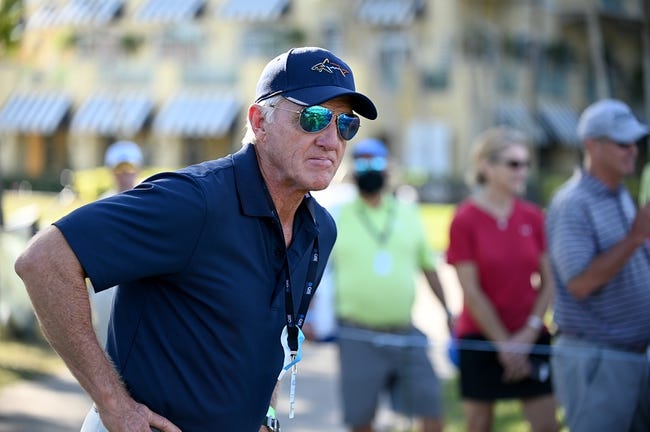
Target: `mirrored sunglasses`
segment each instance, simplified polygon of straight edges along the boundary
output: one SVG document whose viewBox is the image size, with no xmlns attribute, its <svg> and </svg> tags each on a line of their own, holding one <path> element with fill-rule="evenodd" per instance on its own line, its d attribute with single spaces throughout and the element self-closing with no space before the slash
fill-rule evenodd
<svg viewBox="0 0 650 432">
<path fill-rule="evenodd" d="M 316 133 L 322 131 L 329 125 L 334 117 L 334 113 L 329 109 L 325 107 L 317 105 L 306 107 L 298 111 L 283 108 L 276 105 L 270 105 L 274 108 L 299 114 L 298 122 L 301 128 L 304 132 L 311 133 Z M 339 134 L 344 140 L 350 140 L 355 136 L 359 129 L 360 125 L 360 121 L 359 117 L 353 114 L 342 113 L 336 116 L 336 123 Z"/>
<path fill-rule="evenodd" d="M 374 157 L 370 158 L 358 158 L 354 159 L 354 172 L 360 173 L 370 171 L 384 171 L 387 166 L 387 159 L 382 157 Z"/>
</svg>

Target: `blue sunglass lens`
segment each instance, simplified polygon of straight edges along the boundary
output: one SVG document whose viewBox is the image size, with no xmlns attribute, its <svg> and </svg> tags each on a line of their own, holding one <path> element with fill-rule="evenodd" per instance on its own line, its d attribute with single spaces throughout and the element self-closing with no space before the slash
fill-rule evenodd
<svg viewBox="0 0 650 432">
<path fill-rule="evenodd" d="M 337 125 L 340 136 L 345 140 L 351 140 L 355 136 L 359 129 L 360 125 L 360 119 L 355 115 L 344 114 L 340 114 L 337 118 Z"/>
<path fill-rule="evenodd" d="M 333 114 L 331 110 L 321 106 L 312 106 L 302 109 L 299 120 L 301 128 L 305 131 L 311 133 L 319 132 L 327 127 L 333 118 Z"/>
<path fill-rule="evenodd" d="M 334 115 L 330 109 L 320 106 L 311 106 L 303 109 L 300 113 L 299 122 L 301 127 L 305 132 L 314 133 L 321 131 L 329 125 Z M 360 120 L 356 115 L 343 113 L 337 116 L 337 126 L 340 136 L 345 140 L 349 140 L 353 138 L 359 130 L 360 124 Z"/>
<path fill-rule="evenodd" d="M 354 170 L 359 173 L 369 171 L 384 171 L 387 166 L 387 162 L 386 158 L 380 157 L 374 157 L 372 158 L 358 158 L 354 160 Z"/>
</svg>

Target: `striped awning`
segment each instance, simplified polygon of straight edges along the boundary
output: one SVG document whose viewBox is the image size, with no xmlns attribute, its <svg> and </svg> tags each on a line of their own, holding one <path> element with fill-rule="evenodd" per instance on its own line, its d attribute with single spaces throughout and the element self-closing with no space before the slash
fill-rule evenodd
<svg viewBox="0 0 650 432">
<path fill-rule="evenodd" d="M 155 22 L 164 23 L 177 22 L 191 20 L 197 17 L 205 6 L 205 0 L 147 0 L 137 11 L 135 15 L 135 20 L 143 22 Z"/>
<path fill-rule="evenodd" d="M 152 127 L 153 133 L 159 135 L 165 135 L 195 137 L 221 137 L 227 135 L 231 128 L 235 119 L 240 112 L 241 105 L 237 98 L 233 95 L 221 93 L 213 93 L 185 91 L 178 94 L 166 103 L 155 118 Z"/>
<path fill-rule="evenodd" d="M 383 26 L 405 26 L 413 23 L 417 14 L 424 8 L 424 2 L 421 0 L 363 0 L 357 11 L 357 17 L 359 21 L 369 24 Z"/>
<path fill-rule="evenodd" d="M 548 142 L 548 138 L 545 132 L 530 109 L 526 107 L 524 103 L 520 101 L 512 101 L 501 103 L 495 110 L 495 116 L 494 120 L 496 125 L 506 125 L 525 133 L 531 139 L 533 144 L 537 146 L 545 146 Z"/>
<path fill-rule="evenodd" d="M 124 0 L 70 0 L 62 4 L 54 4 L 50 2 L 43 2 L 41 6 L 31 15 L 27 17 L 27 27 L 32 29 L 37 28 L 44 28 L 65 26 L 69 25 L 86 26 L 91 26 L 104 25 L 110 22 L 122 11 Z"/>
<path fill-rule="evenodd" d="M 578 111 L 572 107 L 564 103 L 540 102 L 539 107 L 539 112 L 542 123 L 547 130 L 550 136 L 557 142 L 568 147 L 579 147 L 580 141 L 576 132 L 579 116 Z"/>
<path fill-rule="evenodd" d="M 58 91 L 33 91 L 29 92 L 17 92 L 10 96 L 0 111 L 0 132 L 11 133 L 31 133 L 45 135 L 51 135 L 58 129 L 71 108 L 71 99 L 65 94 Z"/>
<path fill-rule="evenodd" d="M 224 4 L 218 9 L 218 14 L 223 18 L 238 21 L 254 22 L 267 21 L 272 21 L 281 17 L 287 10 L 289 6 L 289 0 L 226 0 Z"/>
<path fill-rule="evenodd" d="M 80 107 L 72 119 L 71 128 L 72 133 L 89 133 L 106 136 L 114 136 L 131 137 L 141 130 L 153 107 L 151 99 L 144 93 L 123 91 L 122 92 L 100 91 L 88 98 Z"/>
</svg>

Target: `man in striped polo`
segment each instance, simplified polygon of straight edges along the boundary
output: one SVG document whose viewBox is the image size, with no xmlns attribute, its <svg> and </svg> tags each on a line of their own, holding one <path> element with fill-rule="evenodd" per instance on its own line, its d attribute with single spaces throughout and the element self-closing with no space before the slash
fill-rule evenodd
<svg viewBox="0 0 650 432">
<path fill-rule="evenodd" d="M 650 370 L 649 366 L 650 318 L 650 203 L 638 209 L 623 182 L 626 177 L 634 173 L 638 151 L 637 144 L 648 135 L 649 128 L 637 120 L 628 106 L 619 100 L 603 99 L 587 107 L 580 117 L 577 132 L 584 146 L 583 167 L 557 191 L 550 204 L 547 215 L 547 230 L 550 258 L 557 290 L 554 309 L 558 331 L 552 361 L 554 385 L 557 398 L 565 410 L 565 420 L 571 431 L 650 431 Z"/>
</svg>

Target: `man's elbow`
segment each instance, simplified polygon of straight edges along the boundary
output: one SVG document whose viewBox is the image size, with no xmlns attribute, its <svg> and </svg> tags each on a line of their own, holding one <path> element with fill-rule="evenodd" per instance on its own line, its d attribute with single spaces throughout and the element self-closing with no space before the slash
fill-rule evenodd
<svg viewBox="0 0 650 432">
<path fill-rule="evenodd" d="M 30 258 L 28 251 L 26 250 L 21 253 L 14 263 L 14 270 L 18 276 L 24 279 L 24 276 L 30 272 L 34 265 L 32 260 Z"/>
<path fill-rule="evenodd" d="M 14 264 L 14 270 L 23 282 L 25 290 L 32 301 L 36 297 L 40 296 L 39 288 L 42 288 L 42 284 L 39 284 L 36 280 L 37 276 L 41 271 L 39 268 L 39 262 L 31 251 L 27 249 L 17 258 Z"/>
<path fill-rule="evenodd" d="M 29 280 L 43 274 L 47 273 L 46 266 L 54 264 L 53 261 L 57 255 L 61 255 L 65 252 L 60 245 L 56 243 L 56 236 L 53 236 L 54 231 L 50 229 L 46 229 L 34 237 L 30 242 L 27 247 L 19 256 L 14 263 L 14 270 L 27 286 Z"/>
</svg>

